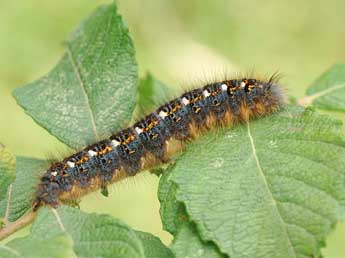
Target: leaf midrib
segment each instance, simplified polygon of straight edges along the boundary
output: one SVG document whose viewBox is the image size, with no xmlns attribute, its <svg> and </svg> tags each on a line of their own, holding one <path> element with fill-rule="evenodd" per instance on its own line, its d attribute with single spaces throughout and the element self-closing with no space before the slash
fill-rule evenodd
<svg viewBox="0 0 345 258">
<path fill-rule="evenodd" d="M 287 230 L 286 224 L 283 219 L 281 215 L 277 206 L 277 202 L 274 198 L 269 187 L 267 182 L 266 177 L 261 166 L 259 159 L 257 155 L 254 140 L 251 133 L 249 120 L 247 123 L 247 134 L 251 145 L 252 151 L 256 164 L 257 169 L 259 173 L 259 177 L 262 179 L 265 186 L 266 191 L 273 204 L 275 210 L 282 225 L 283 229 L 285 235 L 289 245 L 295 258 L 297 257 L 295 250 L 292 244 L 289 236 Z"/>
<path fill-rule="evenodd" d="M 81 73 L 79 68 L 73 56 L 72 51 L 70 44 L 71 43 L 67 43 L 67 51 L 69 59 L 74 71 L 82 91 L 85 100 L 87 105 L 87 110 L 90 116 L 92 128 L 92 130 L 94 134 L 96 140 L 99 139 L 99 135 L 98 135 L 95 117 L 92 109 L 90 104 L 89 97 L 86 90 L 84 81 L 82 79 Z M 103 39 L 107 36 L 111 26 L 110 26 L 113 19 L 114 13 L 115 12 L 111 12 L 111 15 L 108 20 L 107 27 L 104 32 L 103 35 Z M 106 44 L 104 44 L 97 57 L 92 64 L 90 69 L 90 73 L 93 69 L 94 65 L 103 54 L 105 47 Z"/>
<path fill-rule="evenodd" d="M 313 100 L 312 101 L 334 91 L 338 90 L 339 89 L 345 88 L 345 83 L 341 83 L 343 84 L 337 84 L 331 87 L 326 89 L 313 94 L 308 96 L 309 97 Z"/>
<path fill-rule="evenodd" d="M 98 136 L 96 124 L 95 119 L 90 103 L 89 98 L 86 91 L 85 85 L 81 77 L 80 71 L 76 63 L 72 54 L 71 48 L 68 42 L 67 44 L 67 49 L 68 57 L 72 66 L 77 79 L 79 85 L 82 91 L 82 94 L 84 98 L 86 103 L 86 107 L 90 117 L 92 128 L 93 134 L 94 132 L 95 139 L 96 139 L 100 138 Z"/>
<path fill-rule="evenodd" d="M 69 232 L 66 229 L 65 225 L 61 217 L 58 212 L 58 210 L 54 208 L 50 208 L 57 222 L 59 227 L 62 232 Z M 126 244 L 134 249 L 140 253 L 140 251 L 139 251 L 133 247 L 130 243 L 120 239 L 115 239 L 117 240 L 111 240 L 112 243 L 117 242 L 125 243 Z M 107 242 L 107 240 L 94 240 L 94 239 L 91 241 L 87 241 L 83 240 L 83 242 L 103 242 Z M 109 239 L 108 243 L 110 241 Z"/>
<path fill-rule="evenodd" d="M 8 220 L 10 212 L 11 195 L 12 195 L 13 184 L 10 184 L 8 187 L 7 195 L 6 206 L 5 214 L 3 219 L 5 224 L 5 225 L 9 223 L 9 220 Z"/>
<path fill-rule="evenodd" d="M 66 229 L 62 221 L 62 219 L 58 213 L 56 209 L 52 208 L 51 209 L 51 210 L 56 219 L 57 222 L 60 228 L 63 232 L 66 232 Z"/>
<path fill-rule="evenodd" d="M 0 245 L 0 250 L 1 248 L 5 250 L 6 250 L 11 253 L 17 256 L 17 257 L 24 258 L 24 256 L 22 256 L 22 254 L 18 252 L 18 251 L 14 249 L 4 245 Z"/>
</svg>

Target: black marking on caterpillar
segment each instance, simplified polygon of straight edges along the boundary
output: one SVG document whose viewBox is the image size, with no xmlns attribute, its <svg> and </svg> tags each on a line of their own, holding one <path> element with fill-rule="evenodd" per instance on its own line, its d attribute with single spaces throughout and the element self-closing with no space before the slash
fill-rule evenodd
<svg viewBox="0 0 345 258">
<path fill-rule="evenodd" d="M 170 147 L 170 142 L 174 140 L 182 142 L 192 139 L 205 130 L 221 125 L 228 126 L 238 122 L 244 122 L 250 119 L 277 111 L 284 102 L 282 92 L 273 75 L 268 81 L 253 79 L 235 79 L 212 83 L 200 88 L 189 91 L 161 106 L 155 111 L 136 123 L 131 127 L 125 129 L 70 156 L 59 162 L 53 163 L 41 178 L 40 182 L 37 187 L 35 198 L 33 202 L 33 210 L 37 210 L 42 205 L 58 206 L 61 202 L 66 202 L 79 197 L 87 193 L 101 188 L 103 192 L 107 192 L 106 187 L 109 183 L 117 181 L 125 177 L 132 176 L 143 170 L 168 161 L 169 155 L 175 152 Z"/>
</svg>

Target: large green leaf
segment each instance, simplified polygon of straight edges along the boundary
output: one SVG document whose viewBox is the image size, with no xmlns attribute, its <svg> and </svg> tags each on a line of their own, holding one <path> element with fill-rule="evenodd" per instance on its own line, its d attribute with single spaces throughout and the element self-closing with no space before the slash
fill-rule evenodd
<svg viewBox="0 0 345 258">
<path fill-rule="evenodd" d="M 6 215 L 8 221 L 11 222 L 15 221 L 31 208 L 31 204 L 34 197 L 35 187 L 38 183 L 39 177 L 47 166 L 47 161 L 39 160 L 39 159 L 23 157 L 16 157 L 16 176 L 15 180 L 12 185 L 11 190 L 6 199 L 0 201 L 0 217 L 4 217 Z"/>
<path fill-rule="evenodd" d="M 71 238 L 65 233 L 60 233 L 53 237 L 41 239 L 30 236 L 24 238 L 20 238 L 13 240 L 4 246 L 0 244 L 0 258 L 58 258 L 71 258 L 76 257 L 73 251 L 73 242 Z"/>
<path fill-rule="evenodd" d="M 302 104 L 309 104 L 311 103 L 317 107 L 327 110 L 331 110 L 345 112 L 345 64 L 337 64 L 332 67 L 318 78 L 307 90 L 307 97 L 303 98 L 301 101 Z"/>
<path fill-rule="evenodd" d="M 221 252 L 233 257 L 318 257 L 326 235 L 337 221 L 344 218 L 345 204 L 345 181 L 344 176 L 345 158 L 345 143 L 340 135 L 341 123 L 328 117 L 319 115 L 309 109 L 304 112 L 302 108 L 290 107 L 277 114 L 230 129 L 207 134 L 188 146 L 185 153 L 178 159 L 175 166 L 171 169 L 169 178 L 176 186 L 177 201 L 185 205 L 189 219 L 194 222 L 202 240 L 215 242 Z"/>
<path fill-rule="evenodd" d="M 14 95 L 17 101 L 34 120 L 63 142 L 74 148 L 86 145 L 105 136 L 123 126 L 125 121 L 129 121 L 135 106 L 136 98 L 137 70 L 134 47 L 127 28 L 124 24 L 121 17 L 117 14 L 116 4 L 110 4 L 99 8 L 87 19 L 83 22 L 73 34 L 72 38 L 66 44 L 66 52 L 60 61 L 50 73 L 40 79 L 14 91 Z"/>
<path fill-rule="evenodd" d="M 78 256 L 85 257 L 134 258 L 138 257 L 147 258 L 158 257 L 170 258 L 169 250 L 156 238 L 146 233 L 134 231 L 118 220 L 107 215 L 91 214 L 84 213 L 77 209 L 65 206 L 56 209 L 46 208 L 41 209 L 37 218 L 32 227 L 32 235 L 39 238 L 53 237 L 63 231 L 69 232 L 74 242 L 74 248 L 75 252 Z"/>
</svg>

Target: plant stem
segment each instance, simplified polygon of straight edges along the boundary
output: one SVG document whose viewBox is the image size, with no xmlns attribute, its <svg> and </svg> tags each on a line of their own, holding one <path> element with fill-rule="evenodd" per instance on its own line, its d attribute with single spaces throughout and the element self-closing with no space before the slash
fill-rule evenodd
<svg viewBox="0 0 345 258">
<path fill-rule="evenodd" d="M 15 222 L 6 224 L 1 230 L 0 228 L 0 240 L 2 240 L 15 232 L 21 229 L 32 222 L 35 218 L 37 214 L 36 212 L 30 211 L 30 212 L 26 214 L 17 220 Z"/>
</svg>

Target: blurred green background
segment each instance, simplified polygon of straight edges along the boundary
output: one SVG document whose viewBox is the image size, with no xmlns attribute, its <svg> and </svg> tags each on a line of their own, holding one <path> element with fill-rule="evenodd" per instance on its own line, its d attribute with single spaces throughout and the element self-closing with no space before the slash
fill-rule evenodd
<svg viewBox="0 0 345 258">
<path fill-rule="evenodd" d="M 310 83 L 333 64 L 345 61 L 345 0 L 322 0 L 292 0 L 288 1 L 272 0 L 263 1 L 219 0 L 202 1 L 198 0 L 123 0 L 118 2 L 119 10 L 128 24 L 136 46 L 140 74 L 150 71 L 158 78 L 168 84 L 185 87 L 212 75 L 223 74 L 225 69 L 230 73 L 254 71 L 264 75 L 279 71 L 283 74 L 282 82 L 288 94 L 300 98 Z M 49 1 L 43 0 L 0 0 L 0 141 L 16 154 L 44 158 L 50 155 L 65 155 L 70 152 L 66 147 L 33 122 L 16 104 L 11 95 L 12 89 L 29 82 L 48 72 L 59 59 L 64 51 L 63 42 L 80 21 L 99 5 L 110 1 L 70 0 Z M 156 195 L 158 180 L 155 176 L 146 173 L 112 186 L 109 199 L 97 194 L 92 194 L 86 197 L 80 205 L 84 210 L 111 214 L 135 228 L 150 232 L 161 237 L 166 244 L 171 240 L 171 236 L 162 230 L 159 214 L 159 204 Z M 345 223 L 341 223 L 328 238 L 327 247 L 322 251 L 326 257 L 345 257 Z"/>
</svg>

